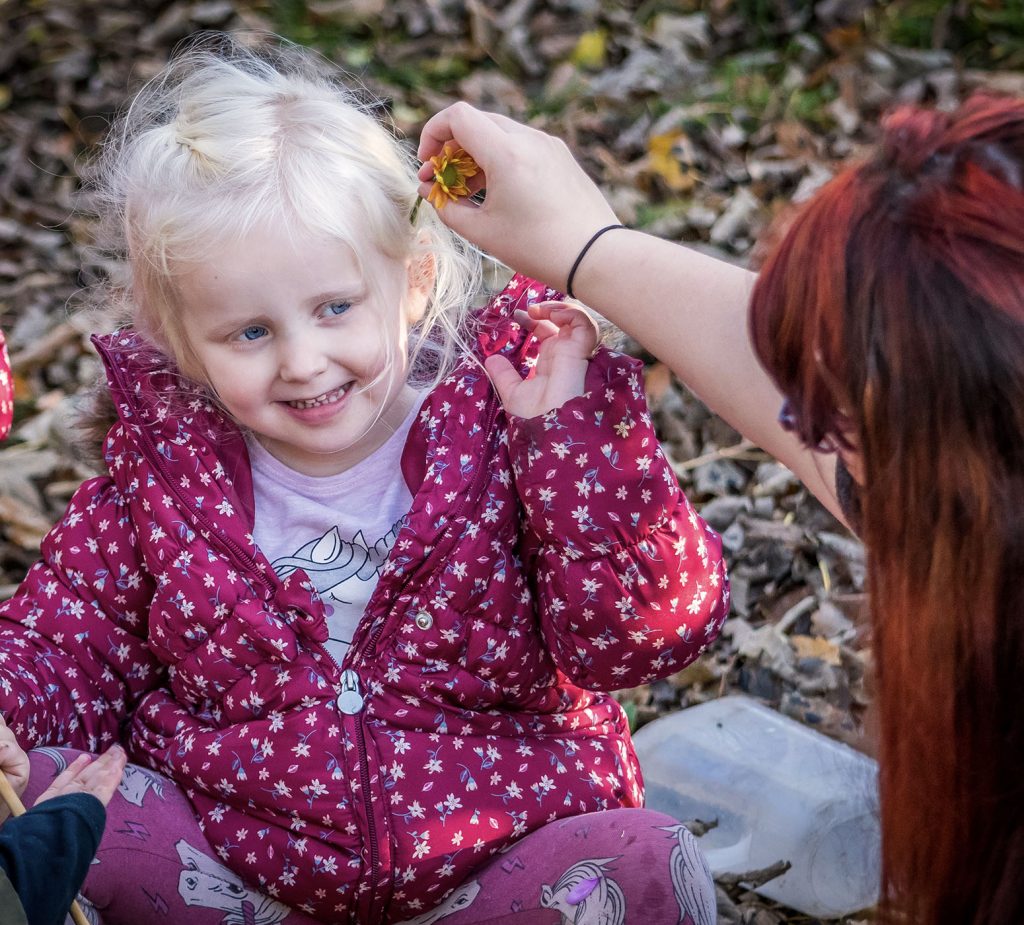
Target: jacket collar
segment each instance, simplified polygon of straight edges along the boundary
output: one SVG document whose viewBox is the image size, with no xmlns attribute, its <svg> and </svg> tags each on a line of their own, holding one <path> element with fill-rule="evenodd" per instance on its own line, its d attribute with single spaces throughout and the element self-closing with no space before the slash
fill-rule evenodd
<svg viewBox="0 0 1024 925">
<path fill-rule="evenodd" d="M 92 341 L 103 363 L 108 384 L 120 422 L 128 426 L 146 428 L 158 448 L 164 444 L 179 446 L 189 442 L 199 442 L 213 448 L 237 494 L 237 500 L 249 524 L 254 520 L 254 499 L 248 454 L 242 432 L 204 387 L 182 375 L 169 357 L 134 330 L 128 328 L 106 335 L 93 335 Z"/>
</svg>

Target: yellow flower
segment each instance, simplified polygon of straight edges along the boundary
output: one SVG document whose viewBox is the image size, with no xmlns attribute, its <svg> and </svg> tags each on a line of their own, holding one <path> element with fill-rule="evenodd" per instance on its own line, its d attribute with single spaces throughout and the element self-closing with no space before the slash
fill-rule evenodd
<svg viewBox="0 0 1024 925">
<path fill-rule="evenodd" d="M 471 195 L 466 180 L 476 175 L 480 170 L 474 159 L 453 141 L 447 141 L 440 154 L 430 158 L 434 173 L 434 183 L 427 199 L 439 212 L 450 201 Z"/>
</svg>

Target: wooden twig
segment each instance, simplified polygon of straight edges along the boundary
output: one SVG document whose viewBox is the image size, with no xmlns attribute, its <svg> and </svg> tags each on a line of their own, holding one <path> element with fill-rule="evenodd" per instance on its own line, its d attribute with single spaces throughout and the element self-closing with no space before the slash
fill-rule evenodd
<svg viewBox="0 0 1024 925">
<path fill-rule="evenodd" d="M 764 868 L 738 873 L 731 873 L 727 872 L 718 874 L 714 879 L 720 885 L 726 887 L 734 887 L 743 884 L 755 889 L 783 874 L 790 869 L 791 863 L 786 860 L 781 860 Z"/>
<path fill-rule="evenodd" d="M 26 812 L 26 808 L 8 780 L 6 775 L 0 770 L 0 795 L 14 817 L 21 816 Z M 73 900 L 70 909 L 70 913 L 75 925 L 90 925 L 77 901 Z"/>
<path fill-rule="evenodd" d="M 725 459 L 741 457 L 747 454 L 751 451 L 755 451 L 758 457 L 765 455 L 755 444 L 745 439 L 739 443 L 729 447 L 722 448 L 706 454 L 685 461 L 671 464 L 678 475 L 687 472 L 707 463 Z"/>
<path fill-rule="evenodd" d="M 28 368 L 49 362 L 63 346 L 82 336 L 82 332 L 70 321 L 65 321 L 57 325 L 30 345 L 11 355 L 10 360 L 12 371 L 19 374 Z"/>
</svg>

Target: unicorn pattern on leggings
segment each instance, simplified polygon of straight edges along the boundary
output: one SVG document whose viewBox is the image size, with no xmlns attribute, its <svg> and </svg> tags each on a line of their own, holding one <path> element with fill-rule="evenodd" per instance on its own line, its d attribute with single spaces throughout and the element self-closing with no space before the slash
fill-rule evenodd
<svg viewBox="0 0 1024 925">
<path fill-rule="evenodd" d="M 103 925 L 99 913 L 93 905 L 80 893 L 76 896 L 76 901 L 88 925 Z"/>
<path fill-rule="evenodd" d="M 141 808 L 147 793 L 151 790 L 159 799 L 163 800 L 163 786 L 164 778 L 155 773 L 136 765 L 128 764 L 125 768 L 118 790 L 126 801 Z"/>
<path fill-rule="evenodd" d="M 412 919 L 406 920 L 396 925 L 430 925 L 455 913 L 463 911 L 472 905 L 480 891 L 480 886 L 478 882 L 473 880 L 459 886 L 441 903 L 436 907 Z"/>
<path fill-rule="evenodd" d="M 276 925 L 286 917 L 289 911 L 287 906 L 247 888 L 237 876 L 227 868 L 199 851 L 182 838 L 175 846 L 184 868 L 179 878 L 178 891 L 186 905 L 217 909 L 226 912 L 221 925 Z"/>
<path fill-rule="evenodd" d="M 623 892 L 616 882 L 608 876 L 608 864 L 618 858 L 584 859 L 568 868 L 553 886 L 542 885 L 540 904 L 542 908 L 555 909 L 561 914 L 561 925 L 626 925 L 626 904 Z"/>
<path fill-rule="evenodd" d="M 712 884 L 712 875 L 706 860 L 699 850 L 693 837 L 684 824 L 662 827 L 677 843 L 670 853 L 670 875 L 676 900 L 680 908 L 679 925 L 715 925 L 716 915 L 713 889 L 700 887 Z"/>
</svg>

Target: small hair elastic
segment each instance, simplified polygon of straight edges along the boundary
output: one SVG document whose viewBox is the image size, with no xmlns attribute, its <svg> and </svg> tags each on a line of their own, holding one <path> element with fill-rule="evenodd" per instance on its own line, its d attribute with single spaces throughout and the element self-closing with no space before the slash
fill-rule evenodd
<svg viewBox="0 0 1024 925">
<path fill-rule="evenodd" d="M 573 280 L 583 258 L 596 241 L 606 232 L 615 229 L 626 228 L 621 224 L 612 224 L 603 227 L 596 232 L 581 249 L 570 270 L 568 276 L 566 288 L 566 294 L 571 298 L 576 298 L 573 289 Z"/>
</svg>

